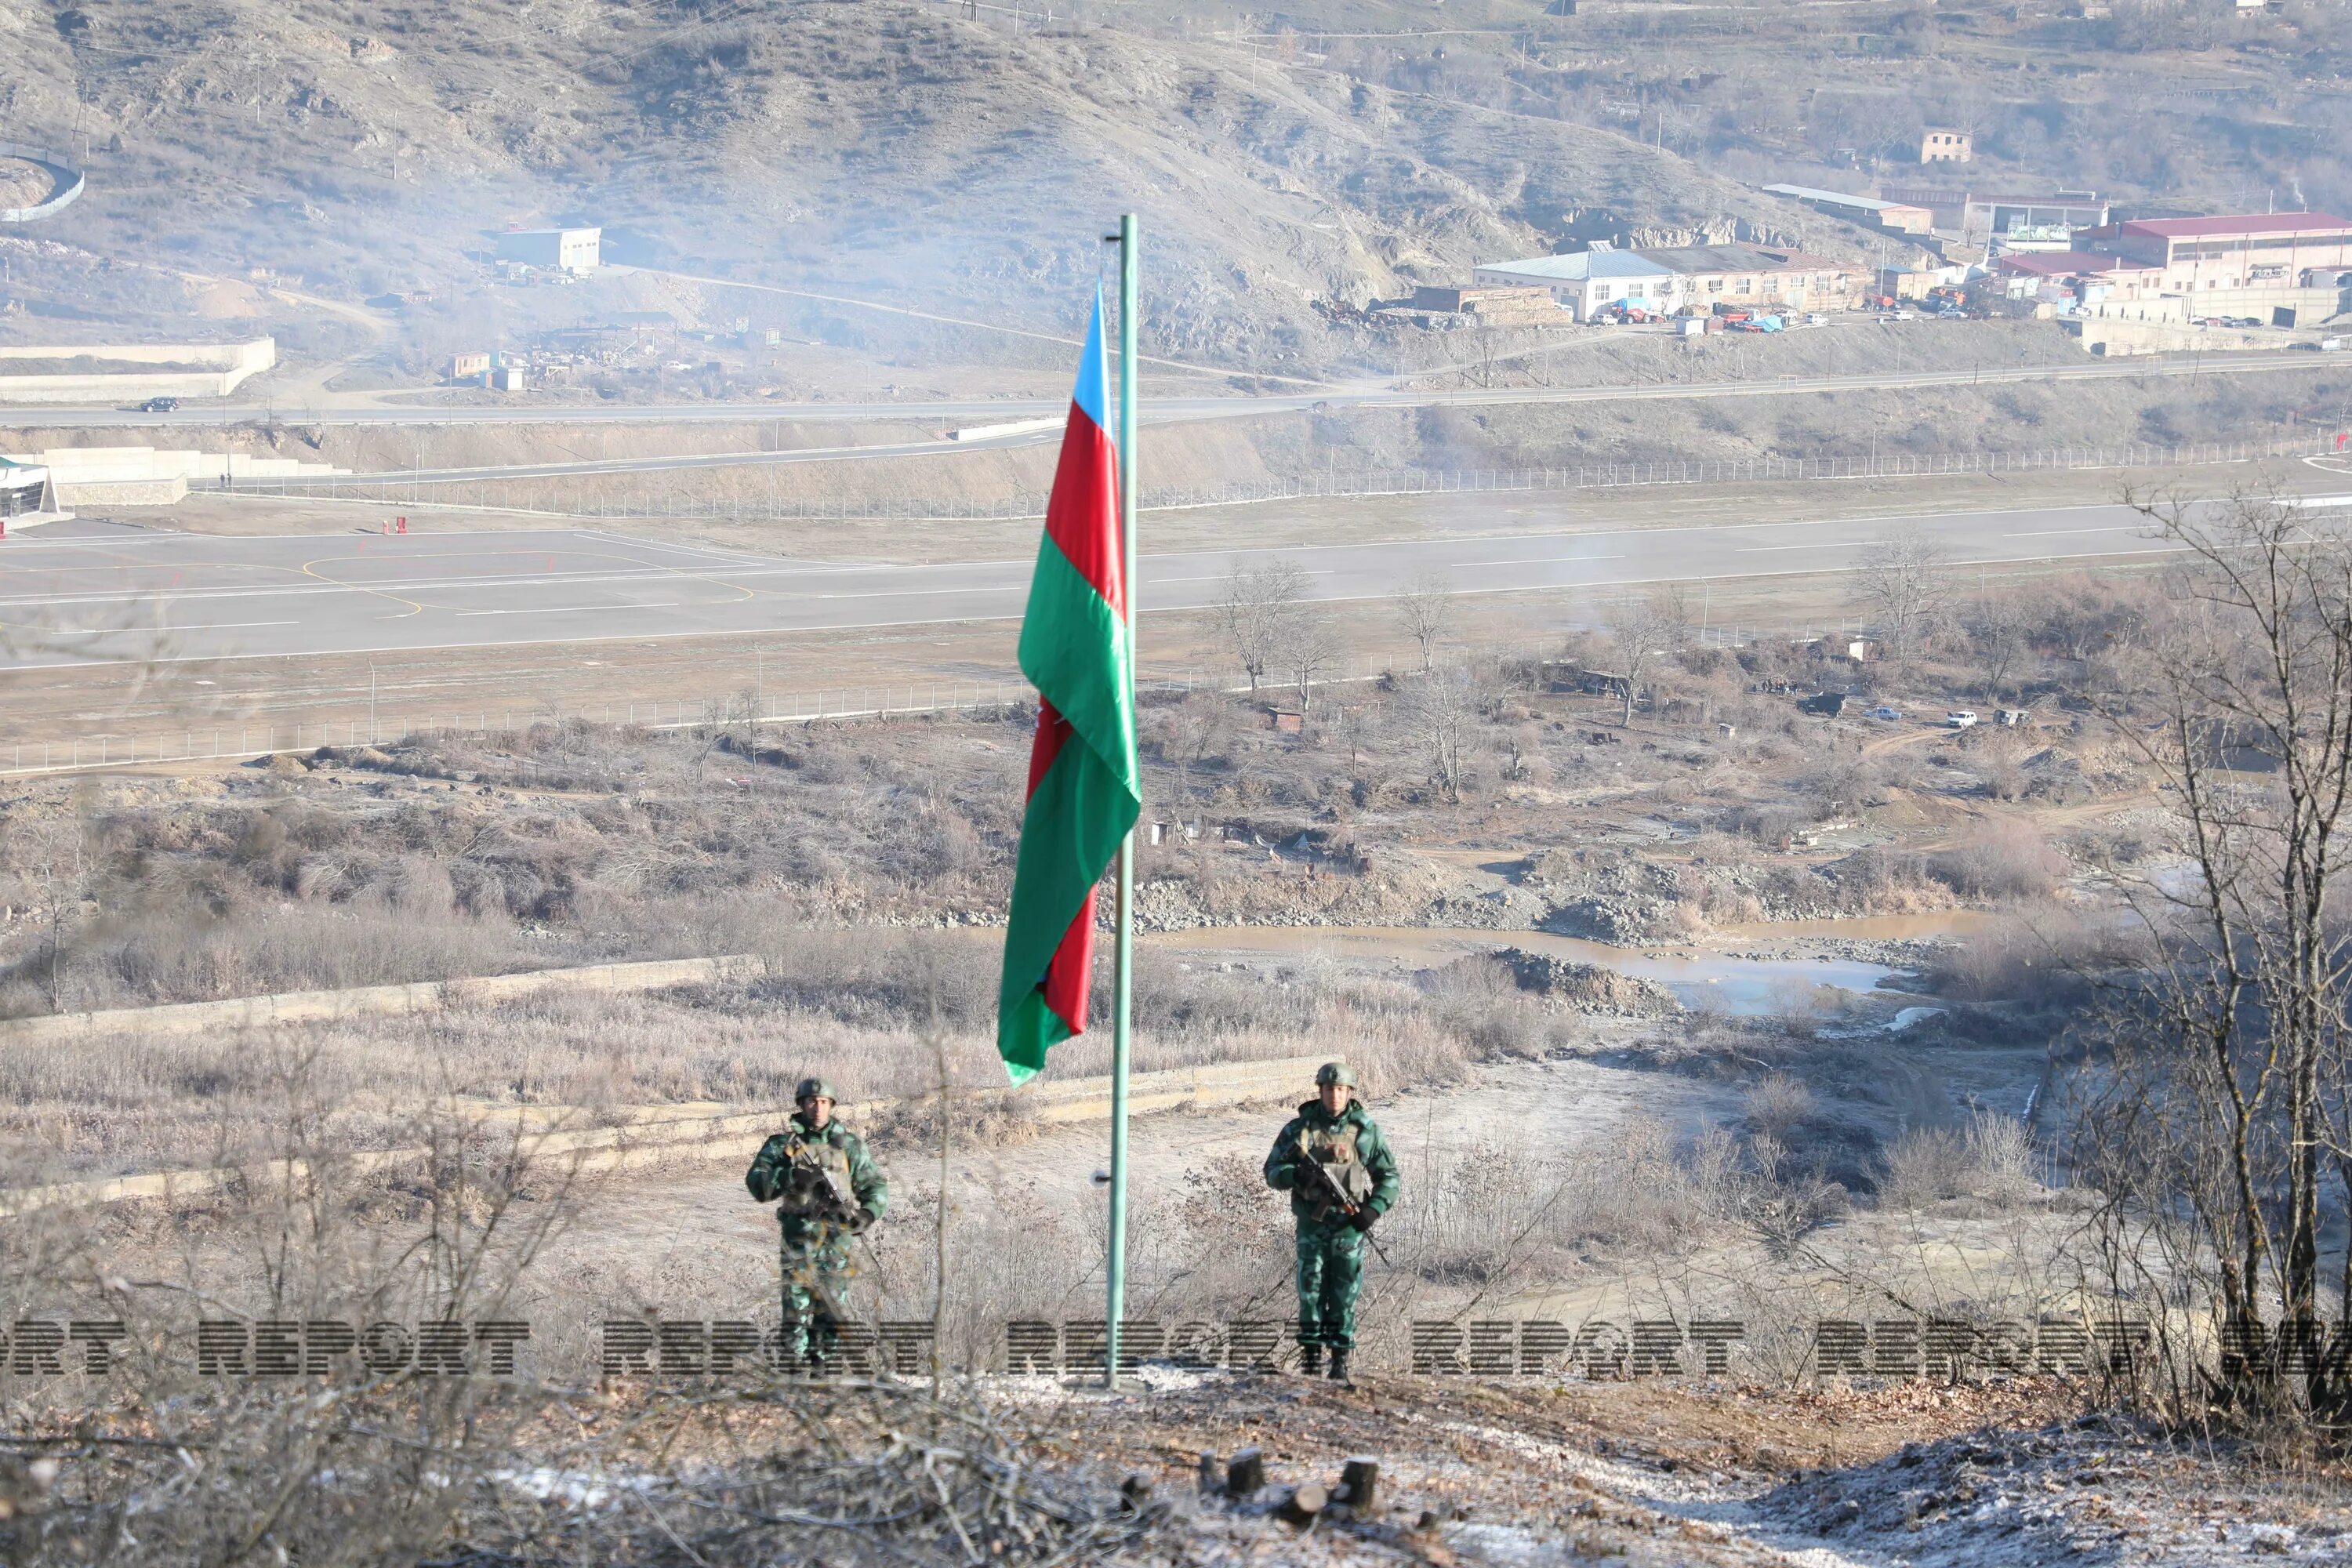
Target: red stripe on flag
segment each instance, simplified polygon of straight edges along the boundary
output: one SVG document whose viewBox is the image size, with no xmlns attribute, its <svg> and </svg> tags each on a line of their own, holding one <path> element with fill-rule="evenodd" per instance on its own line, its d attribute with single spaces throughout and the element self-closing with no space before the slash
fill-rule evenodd
<svg viewBox="0 0 2352 1568">
<path fill-rule="evenodd" d="M 1087 1030 L 1095 929 L 1095 893 L 1091 890 L 1055 950 L 1041 986 L 1045 1005 L 1064 1021 L 1074 1037 Z"/>
<path fill-rule="evenodd" d="M 1033 739 L 1033 749 L 1024 799 L 1034 795 L 1039 784 L 1050 769 L 1064 745 L 1074 732 L 1074 725 L 1058 713 L 1050 702 L 1041 698 L 1039 701 L 1037 724 Z"/>
<path fill-rule="evenodd" d="M 1048 504 L 1045 531 L 1062 553 L 1119 616 L 1124 617 L 1117 458 L 1110 437 L 1073 401 Z"/>
</svg>

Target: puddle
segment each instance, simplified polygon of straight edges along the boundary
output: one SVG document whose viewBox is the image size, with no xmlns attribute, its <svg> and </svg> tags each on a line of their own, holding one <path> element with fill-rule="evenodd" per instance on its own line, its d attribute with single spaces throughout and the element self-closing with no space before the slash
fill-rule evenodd
<svg viewBox="0 0 2352 1568">
<path fill-rule="evenodd" d="M 1821 986 L 1849 993 L 1870 993 L 1896 971 L 1885 965 L 1840 959 L 1748 959 L 1706 952 L 1632 949 L 1541 932 L 1395 927 L 1213 927 L 1143 935 L 1141 942 L 1166 950 L 1297 957 L 1320 957 L 1364 964 L 1431 968 L 1464 956 L 1515 946 L 1655 982 L 1671 990 L 1685 1007 L 1748 1016 L 1799 1009 L 1819 1011 L 1813 994 Z"/>
</svg>

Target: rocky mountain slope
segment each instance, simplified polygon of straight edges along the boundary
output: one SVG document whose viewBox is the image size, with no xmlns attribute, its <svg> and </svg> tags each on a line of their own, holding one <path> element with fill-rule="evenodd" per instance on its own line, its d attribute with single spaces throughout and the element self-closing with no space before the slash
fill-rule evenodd
<svg viewBox="0 0 2352 1568">
<path fill-rule="evenodd" d="M 812 288 L 848 287 L 1043 324 L 1107 265 L 1101 224 L 1131 205 L 1150 226 L 1153 331 L 1164 353 L 1262 369 L 1328 364 L 1346 351 L 1320 313 L 1459 273 L 1471 259 L 1539 249 L 1601 211 L 1660 232 L 1761 232 L 1792 221 L 1782 206 L 1675 154 L 1614 132 L 1360 80 L 1305 52 L 1063 22 L 1043 28 L 1001 11 L 897 0 L 639 4 L 620 0 L 494 0 L 353 8 L 315 0 L 87 0 L 68 7 L 0 0 L 0 38 L 15 59 L 0 108 L 58 142 L 89 148 L 90 195 L 43 237 L 213 270 L 274 268 L 353 292 L 434 284 L 510 221 L 602 223 L 614 256 Z"/>
</svg>

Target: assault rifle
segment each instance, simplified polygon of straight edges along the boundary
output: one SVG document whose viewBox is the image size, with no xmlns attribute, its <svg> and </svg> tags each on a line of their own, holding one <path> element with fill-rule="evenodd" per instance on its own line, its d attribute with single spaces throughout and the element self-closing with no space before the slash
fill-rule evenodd
<svg viewBox="0 0 2352 1568">
<path fill-rule="evenodd" d="M 790 1143 L 790 1163 L 782 1196 L 797 1193 L 810 1198 L 815 1216 L 845 1226 L 852 1224 L 859 1206 L 842 1191 L 831 1170 L 824 1163 L 807 1140 L 795 1136 Z"/>
<path fill-rule="evenodd" d="M 1335 1210 L 1344 1218 L 1352 1222 L 1366 1210 L 1364 1205 L 1350 1198 L 1329 1167 L 1313 1157 L 1306 1135 L 1302 1131 L 1294 1168 L 1311 1198 L 1318 1200 L 1327 1211 Z M 1360 1232 L 1385 1264 L 1391 1263 L 1384 1249 L 1368 1228 Z"/>
</svg>

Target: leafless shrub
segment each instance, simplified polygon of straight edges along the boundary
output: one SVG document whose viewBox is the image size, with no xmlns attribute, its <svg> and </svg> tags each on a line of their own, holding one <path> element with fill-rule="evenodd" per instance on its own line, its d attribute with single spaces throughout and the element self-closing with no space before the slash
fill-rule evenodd
<svg viewBox="0 0 2352 1568">
<path fill-rule="evenodd" d="M 1760 1135 L 1771 1137 L 1785 1144 L 1793 1130 L 1813 1113 L 1816 1100 L 1811 1089 L 1801 1080 L 1784 1072 L 1769 1072 L 1746 1093 L 1745 1109 L 1748 1121 Z"/>
</svg>

